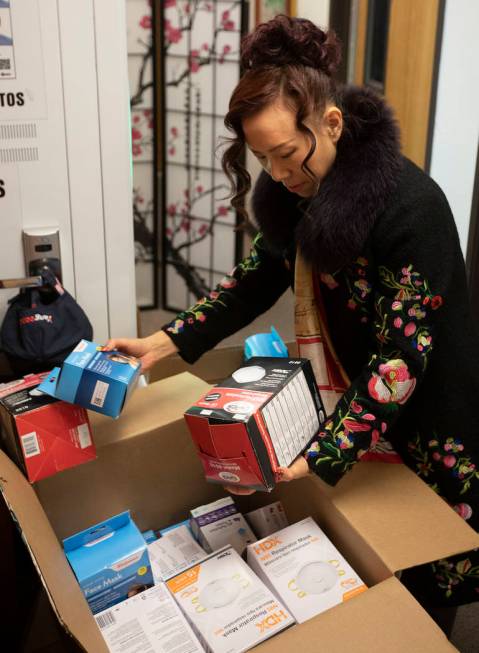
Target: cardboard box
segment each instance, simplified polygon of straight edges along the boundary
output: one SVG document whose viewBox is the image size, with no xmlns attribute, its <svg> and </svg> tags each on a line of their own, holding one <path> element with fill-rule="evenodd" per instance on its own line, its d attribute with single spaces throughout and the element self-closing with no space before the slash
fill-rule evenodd
<svg viewBox="0 0 479 653">
<path fill-rule="evenodd" d="M 36 375 L 32 374 L 21 379 L 0 386 L 0 413 L 2 446 L 23 470 L 30 482 L 34 482 L 75 466 L 95 459 L 96 453 L 87 411 L 81 408 L 39 393 L 35 391 L 46 375 Z"/>
<path fill-rule="evenodd" d="M 288 526 L 288 521 L 281 502 L 278 501 L 245 514 L 245 518 L 251 526 L 257 537 L 261 539 Z"/>
<path fill-rule="evenodd" d="M 345 647 L 357 653 L 449 653 L 455 649 L 436 625 L 394 576 L 397 571 L 478 547 L 479 536 L 409 469 L 402 465 L 360 462 L 335 487 L 325 492 L 321 483 L 313 476 L 289 483 L 279 483 L 271 495 L 257 493 L 236 502 L 243 513 L 280 499 L 292 523 L 311 515 L 369 587 L 368 591 L 299 625 L 293 626 L 256 648 L 260 653 L 289 653 L 298 649 L 303 653 L 316 653 L 319 646 L 329 653 L 344 653 Z M 182 414 L 210 385 L 186 373 L 136 391 L 120 419 L 113 421 L 103 415 L 93 414 L 92 421 L 98 456 L 97 460 L 43 480 L 32 487 L 6 455 L 0 452 L 0 488 L 7 503 L 14 514 L 61 623 L 88 653 L 107 653 L 107 648 L 58 540 L 130 507 L 141 530 L 166 526 L 186 518 L 191 507 L 218 499 L 225 493 L 221 487 L 206 482 Z"/>
<path fill-rule="evenodd" d="M 229 377 L 204 394 L 184 414 L 204 469 L 206 479 L 212 482 L 250 487 L 269 491 L 274 487 L 275 473 L 279 467 L 287 467 L 297 458 L 317 433 L 325 417 L 323 406 L 319 395 L 310 361 L 305 359 L 279 358 L 252 358 Z"/>
<path fill-rule="evenodd" d="M 190 522 L 192 531 L 204 550 L 210 553 L 224 547 L 226 545 L 230 545 L 241 555 L 249 543 L 256 542 L 256 538 L 242 515 L 238 510 L 232 498 L 228 496 L 214 502 L 195 508 L 191 512 Z"/>
<path fill-rule="evenodd" d="M 111 608 L 96 615 L 96 620 L 110 653 L 138 653 L 138 651 L 165 653 L 200 653 L 204 650 L 178 606 L 163 583 L 162 583 Z"/>
<path fill-rule="evenodd" d="M 141 366 L 140 362 L 135 358 L 113 351 L 102 351 L 97 344 L 82 340 L 65 360 L 61 368 L 54 368 L 40 387 L 42 391 L 57 398 L 115 418 L 119 416 L 127 399 L 131 394 L 139 379 Z"/>
<path fill-rule="evenodd" d="M 263 641 L 277 634 L 294 623 L 294 619 L 285 607 L 253 572 L 231 546 L 216 552 L 167 582 L 167 586 L 188 619 L 203 642 L 207 651 L 213 653 L 244 653 Z"/>
<path fill-rule="evenodd" d="M 128 510 L 67 538 L 63 542 L 65 553 L 91 609 L 94 614 L 106 609 L 153 585 L 153 577 L 146 542 L 131 517 Z"/>
<path fill-rule="evenodd" d="M 148 549 L 155 581 L 165 581 L 184 570 L 196 562 L 204 558 L 207 554 L 196 541 L 193 537 L 189 528 L 183 525 L 168 531 L 164 536 L 149 544 Z"/>
<path fill-rule="evenodd" d="M 248 546 L 247 560 L 252 569 L 286 606 L 297 622 L 301 623 L 340 603 L 350 599 L 367 589 L 365 585 L 358 575 L 312 519 L 309 517 Z"/>
</svg>

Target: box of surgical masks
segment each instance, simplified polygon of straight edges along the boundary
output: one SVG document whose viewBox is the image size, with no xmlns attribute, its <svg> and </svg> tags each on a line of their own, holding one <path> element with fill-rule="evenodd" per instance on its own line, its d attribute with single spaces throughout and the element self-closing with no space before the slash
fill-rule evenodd
<svg viewBox="0 0 479 653">
<path fill-rule="evenodd" d="M 194 632 L 164 584 L 161 583 L 95 616 L 96 622 L 111 653 L 137 653 L 141 651 L 145 653 L 200 653 L 204 651 Z"/>
<path fill-rule="evenodd" d="M 258 538 L 263 538 L 271 534 L 288 526 L 288 522 L 281 502 L 277 501 L 245 514 L 245 518 L 252 528 Z"/>
<path fill-rule="evenodd" d="M 141 533 L 131 518 L 128 510 L 63 540 L 64 551 L 90 607 L 94 614 L 106 609 L 150 587 L 154 584 L 146 543 Z"/>
<path fill-rule="evenodd" d="M 232 547 L 228 547 L 211 555 L 167 582 L 168 588 L 209 651 L 213 653 L 242 653 L 293 624 L 294 620 L 288 610 L 252 571 Z"/>
<path fill-rule="evenodd" d="M 202 549 L 193 537 L 189 528 L 184 524 L 173 529 L 169 530 L 160 538 L 149 544 L 148 550 L 155 582 L 164 581 L 177 574 L 206 556 L 206 552 Z"/>
<path fill-rule="evenodd" d="M 126 401 L 131 394 L 138 381 L 140 374 L 141 365 L 139 360 L 116 351 L 104 351 L 97 344 L 82 340 L 69 355 L 62 364 L 61 368 L 54 368 L 43 383 L 39 386 L 39 390 L 57 398 L 115 418 L 119 416 Z"/>
<path fill-rule="evenodd" d="M 190 521 L 192 532 L 204 550 L 210 553 L 229 544 L 241 555 L 249 543 L 255 542 L 256 538 L 242 514 L 238 512 L 236 505 L 231 497 L 225 497 L 214 502 L 192 509 Z"/>
<path fill-rule="evenodd" d="M 310 516 L 249 546 L 247 550 L 247 562 L 255 572 L 281 600 L 290 611 L 297 622 L 301 623 L 322 612 L 357 595 L 367 589 L 362 580 L 338 551 Z"/>
</svg>

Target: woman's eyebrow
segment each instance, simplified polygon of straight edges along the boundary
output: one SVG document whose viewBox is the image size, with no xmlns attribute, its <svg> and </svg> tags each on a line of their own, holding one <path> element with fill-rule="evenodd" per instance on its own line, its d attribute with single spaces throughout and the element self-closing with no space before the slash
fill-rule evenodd
<svg viewBox="0 0 479 653">
<path fill-rule="evenodd" d="M 289 143 L 293 140 L 295 139 L 293 138 L 289 139 L 289 140 L 279 144 L 268 150 L 268 153 L 271 153 Z M 256 155 L 261 155 L 261 153 L 253 149 L 250 150 Z"/>
</svg>

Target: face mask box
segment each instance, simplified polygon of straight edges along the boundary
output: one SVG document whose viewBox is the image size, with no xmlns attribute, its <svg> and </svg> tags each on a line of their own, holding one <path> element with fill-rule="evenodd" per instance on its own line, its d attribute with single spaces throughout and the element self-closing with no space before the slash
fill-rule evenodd
<svg viewBox="0 0 479 653">
<path fill-rule="evenodd" d="M 163 653 L 169 652 L 200 653 L 204 651 L 194 632 L 164 584 L 161 583 L 111 608 L 96 615 L 95 619 L 107 645 L 110 653 L 126 653 L 140 650 L 145 651 Z"/>
<path fill-rule="evenodd" d="M 131 394 L 139 379 L 141 364 L 137 359 L 114 351 L 102 351 L 100 347 L 83 339 L 65 360 L 61 368 L 55 368 L 40 386 L 40 390 L 57 398 L 115 418 L 119 416 L 126 401 Z"/>
<path fill-rule="evenodd" d="M 146 544 L 141 533 L 131 518 L 129 511 L 125 511 L 100 523 L 63 540 L 64 551 L 90 607 L 91 611 L 95 614 L 120 602 L 152 586 L 153 578 Z"/>
<path fill-rule="evenodd" d="M 301 454 L 318 431 L 325 417 L 310 361 L 303 359 L 260 357 L 250 359 L 230 377 L 207 392 L 184 414 L 208 481 L 269 491 L 273 488 L 278 467 L 287 467 Z"/>
<path fill-rule="evenodd" d="M 167 582 L 168 588 L 207 648 L 212 653 L 242 653 L 283 630 L 295 622 L 288 611 L 277 599 L 231 547 L 219 551 Z"/>
<path fill-rule="evenodd" d="M 31 483 L 35 482 L 62 471 L 92 460 L 96 459 L 96 450 L 92 440 L 92 434 L 87 411 L 83 408 L 60 401 L 38 392 L 37 388 L 45 376 L 32 374 L 18 380 L 0 386 L 0 414 L 2 441 L 4 448 L 24 472 Z"/>
<path fill-rule="evenodd" d="M 256 537 L 245 520 L 242 514 L 238 512 L 236 505 L 231 497 L 225 497 L 216 501 L 192 510 L 190 521 L 192 532 L 205 551 L 210 553 L 230 544 L 241 556 L 248 544 L 256 541 Z"/>
<path fill-rule="evenodd" d="M 205 552 L 199 545 L 193 537 L 190 530 L 186 526 L 182 525 L 168 531 L 164 536 L 149 544 L 148 550 L 155 582 L 167 580 L 206 556 Z"/>
<path fill-rule="evenodd" d="M 245 518 L 252 528 L 256 535 L 260 538 L 264 538 L 271 534 L 288 526 L 288 522 L 282 504 L 278 501 L 252 511 L 245 514 Z"/>
<path fill-rule="evenodd" d="M 301 623 L 324 611 L 361 593 L 367 589 L 363 582 L 313 520 L 309 517 L 247 547 L 247 562 L 257 574 L 286 605 L 297 622 Z"/>
</svg>

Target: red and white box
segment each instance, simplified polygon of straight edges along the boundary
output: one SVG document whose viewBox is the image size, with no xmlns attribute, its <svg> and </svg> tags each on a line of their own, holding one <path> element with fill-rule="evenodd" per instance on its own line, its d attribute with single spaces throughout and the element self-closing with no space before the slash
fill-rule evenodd
<svg viewBox="0 0 479 653">
<path fill-rule="evenodd" d="M 22 468 L 30 482 L 35 482 L 61 471 L 95 459 L 96 451 L 87 412 L 84 408 L 61 401 L 39 392 L 36 388 L 47 374 L 31 374 L 17 381 L 0 385 L 0 413 L 2 446 L 16 463 Z"/>
<path fill-rule="evenodd" d="M 316 384 L 311 364 L 307 359 L 292 358 L 256 357 L 249 360 L 230 377 L 214 387 L 185 412 L 185 417 L 208 481 L 269 491 L 273 488 L 278 467 L 287 467 L 302 453 L 319 430 L 325 418 L 324 408 Z"/>
</svg>

